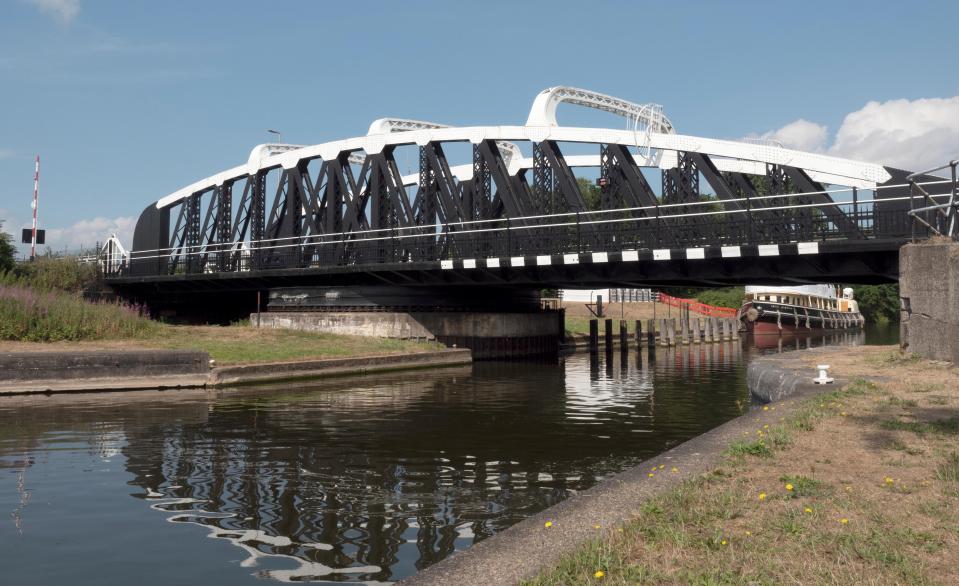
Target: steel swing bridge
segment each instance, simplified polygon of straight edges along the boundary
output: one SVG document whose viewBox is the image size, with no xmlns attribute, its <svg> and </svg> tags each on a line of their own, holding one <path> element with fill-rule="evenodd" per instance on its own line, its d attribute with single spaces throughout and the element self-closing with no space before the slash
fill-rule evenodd
<svg viewBox="0 0 959 586">
<path fill-rule="evenodd" d="M 957 197 L 955 181 L 874 164 L 789 149 L 768 141 L 713 139 L 679 134 L 658 104 L 639 104 L 577 87 L 554 87 L 537 94 L 525 125 L 456 127 L 420 121 L 390 118 L 373 121 L 366 135 L 314 145 L 262 144 L 253 149 L 246 163 L 195 182 L 151 204 L 140 214 L 129 253 L 114 237 L 105 245 L 101 260 L 110 284 L 129 296 L 250 290 L 292 285 L 517 286 L 663 285 L 816 282 L 824 281 L 885 282 L 898 277 L 898 247 L 911 239 L 954 226 Z M 625 118 L 625 129 L 569 127 L 557 123 L 557 107 L 563 103 L 604 111 Z M 573 169 L 598 169 L 599 207 L 588 204 Z M 396 155 L 414 150 L 419 172 L 403 176 Z M 455 151 L 472 151 L 462 162 L 446 154 Z"/>
</svg>

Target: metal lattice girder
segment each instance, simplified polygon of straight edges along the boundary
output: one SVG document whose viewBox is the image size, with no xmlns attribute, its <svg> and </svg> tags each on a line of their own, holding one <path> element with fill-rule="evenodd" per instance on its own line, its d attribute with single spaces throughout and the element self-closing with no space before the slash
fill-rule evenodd
<svg viewBox="0 0 959 586">
<path fill-rule="evenodd" d="M 718 198 L 722 201 L 723 205 L 726 210 L 740 210 L 745 209 L 744 205 L 738 201 L 733 201 L 739 198 L 735 188 L 729 185 L 722 174 L 718 170 L 709 157 L 700 153 L 688 153 L 696 168 L 706 180 L 715 192 Z"/>
<path fill-rule="evenodd" d="M 232 231 L 232 217 L 233 181 L 227 181 L 222 184 L 217 194 L 218 200 L 217 206 L 216 227 L 216 242 L 218 252 L 216 265 L 218 270 L 223 271 L 229 269 L 229 254 L 228 249 L 231 243 Z"/>
<path fill-rule="evenodd" d="M 678 163 L 675 168 L 664 171 L 662 175 L 662 183 L 663 203 L 669 204 L 682 203 L 696 203 L 700 201 L 700 190 L 698 169 L 690 153 L 682 152 L 678 154 Z"/>
<path fill-rule="evenodd" d="M 546 141 L 534 144 L 534 167 L 536 163 L 536 154 L 538 149 L 541 157 L 550 170 L 550 184 L 549 189 L 550 203 L 547 213 L 570 212 L 576 212 L 587 211 L 586 203 L 573 174 L 555 141 Z M 558 202 L 555 199 L 557 188 L 563 199 Z"/>
<path fill-rule="evenodd" d="M 786 166 L 784 171 L 794 186 L 801 192 L 807 194 L 801 197 L 802 203 L 820 204 L 816 209 L 831 223 L 841 230 L 844 235 L 850 238 L 861 239 L 866 237 L 859 228 L 855 218 L 851 218 L 837 206 L 832 198 L 819 183 L 814 181 L 801 169 Z M 804 208 L 810 212 L 799 217 L 811 216 L 812 208 Z M 811 234 L 802 234 L 802 236 L 814 236 Z"/>
<path fill-rule="evenodd" d="M 476 144 L 476 149 L 489 170 L 492 181 L 495 185 L 496 193 L 491 202 L 490 218 L 500 217 L 504 211 L 506 216 L 517 217 L 528 214 L 528 199 L 524 197 L 524 193 L 521 189 L 520 184 L 509 172 L 495 141 L 486 140 Z"/>
<path fill-rule="evenodd" d="M 600 151 L 601 177 L 606 179 L 605 185 L 601 187 L 602 201 L 602 209 L 615 209 L 619 207 L 649 207 L 658 205 L 658 200 L 653 190 L 637 165 L 632 155 L 625 146 L 603 144 Z"/>
</svg>

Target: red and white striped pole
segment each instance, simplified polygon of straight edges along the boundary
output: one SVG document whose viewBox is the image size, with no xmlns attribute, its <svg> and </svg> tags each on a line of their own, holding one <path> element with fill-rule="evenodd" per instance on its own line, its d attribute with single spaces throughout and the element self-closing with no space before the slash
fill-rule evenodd
<svg viewBox="0 0 959 586">
<path fill-rule="evenodd" d="M 39 180 L 40 158 L 37 154 L 35 162 L 34 188 L 33 207 L 32 237 L 31 242 L 31 260 L 35 260 L 36 252 L 37 228 L 38 201 L 39 191 Z"/>
</svg>

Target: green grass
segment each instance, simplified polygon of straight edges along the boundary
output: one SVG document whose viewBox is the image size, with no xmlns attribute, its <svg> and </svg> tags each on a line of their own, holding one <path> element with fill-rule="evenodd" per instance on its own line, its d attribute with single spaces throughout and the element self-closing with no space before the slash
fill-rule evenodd
<svg viewBox="0 0 959 586">
<path fill-rule="evenodd" d="M 792 484 L 793 490 L 787 494 L 790 498 L 813 497 L 820 497 L 825 496 L 831 493 L 831 488 L 821 481 L 802 475 L 784 475 L 780 477 L 780 481 L 785 484 Z"/>
<path fill-rule="evenodd" d="M 955 417 L 951 418 L 926 422 L 916 421 L 903 421 L 895 419 L 888 419 L 881 422 L 881 427 L 886 430 L 901 431 L 909 431 L 918 435 L 933 434 L 954 435 L 959 434 L 959 418 Z"/>
<path fill-rule="evenodd" d="M 245 326 L 213 327 L 166 326 L 149 336 L 141 337 L 146 343 L 165 348 L 205 351 L 221 365 L 256 362 L 277 362 L 315 358 L 332 358 L 395 353 L 410 353 L 437 350 L 444 348 L 442 344 L 431 342 L 414 342 L 401 340 L 283 330 L 259 330 Z"/>
<path fill-rule="evenodd" d="M 937 466 L 937 478 L 946 481 L 959 482 L 959 453 L 953 452 L 947 455 L 944 461 Z"/>
<path fill-rule="evenodd" d="M 0 340 L 38 342 L 75 341 L 131 338 L 151 334 L 159 329 L 157 324 L 142 316 L 139 308 L 119 304 L 87 302 L 77 294 L 55 291 L 42 292 L 16 284 L 4 284 L 0 278 Z"/>
<path fill-rule="evenodd" d="M 734 458 L 741 458 L 746 456 L 765 457 L 770 457 L 774 454 L 772 450 L 765 440 L 739 440 L 734 442 L 725 450 L 724 455 Z"/>
</svg>

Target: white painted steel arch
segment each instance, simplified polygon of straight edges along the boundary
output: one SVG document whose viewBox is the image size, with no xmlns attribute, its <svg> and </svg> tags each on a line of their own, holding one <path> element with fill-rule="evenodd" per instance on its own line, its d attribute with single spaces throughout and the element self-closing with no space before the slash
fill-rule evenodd
<svg viewBox="0 0 959 586">
<path fill-rule="evenodd" d="M 370 128 L 373 134 L 307 146 L 268 144 L 254 148 L 246 164 L 231 168 L 191 184 L 157 201 L 156 208 L 170 206 L 191 195 L 208 190 L 225 182 L 243 179 L 258 172 L 279 168 L 292 169 L 302 161 L 317 159 L 331 160 L 344 152 L 356 153 L 350 162 L 363 163 L 359 152 L 378 153 L 386 146 L 425 145 L 431 142 L 465 142 L 477 144 L 485 140 L 495 140 L 501 149 L 507 143 L 513 152 L 508 170 L 512 173 L 531 164 L 521 157 L 515 142 L 540 142 L 547 140 L 562 142 L 621 145 L 648 148 L 647 153 L 636 156 L 638 165 L 668 169 L 677 166 L 677 152 L 693 152 L 708 155 L 720 171 L 736 171 L 764 175 L 766 164 L 786 165 L 803 169 L 815 180 L 833 184 L 869 189 L 890 179 L 890 175 L 882 165 L 799 151 L 761 142 L 720 140 L 673 133 L 671 122 L 667 132 L 644 133 L 641 141 L 635 131 L 627 129 L 564 127 L 545 125 L 451 127 L 427 122 L 396 119 L 382 119 L 373 123 Z M 578 155 L 566 158 L 574 166 L 599 166 L 598 156 Z M 472 173 L 463 166 L 454 167 L 461 178 L 469 177 Z"/>
<path fill-rule="evenodd" d="M 675 130 L 670 120 L 664 115 L 662 106 L 657 104 L 638 104 L 619 98 L 590 90 L 566 86 L 558 86 L 545 89 L 535 98 L 525 126 L 558 126 L 556 115 L 557 106 L 561 103 L 567 103 L 612 113 L 623 117 L 637 125 L 642 125 L 640 129 L 650 132 L 672 134 Z"/>
</svg>

